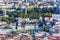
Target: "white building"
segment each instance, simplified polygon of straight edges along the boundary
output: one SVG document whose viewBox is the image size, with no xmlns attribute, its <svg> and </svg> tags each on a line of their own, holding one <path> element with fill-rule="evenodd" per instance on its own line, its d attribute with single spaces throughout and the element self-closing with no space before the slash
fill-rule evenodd
<svg viewBox="0 0 60 40">
<path fill-rule="evenodd" d="M 53 36 L 58 36 L 59 38 L 60 34 L 60 33 L 53 33 L 52 37 Z"/>
<path fill-rule="evenodd" d="M 4 4 L 3 0 L 0 0 L 0 6 L 3 6 Z"/>
<path fill-rule="evenodd" d="M 45 1 L 50 2 L 51 1 L 56 2 L 56 0 L 42 0 Z"/>
<path fill-rule="evenodd" d="M 60 21 L 60 14 L 52 14 L 52 18 L 56 20 Z"/>
</svg>

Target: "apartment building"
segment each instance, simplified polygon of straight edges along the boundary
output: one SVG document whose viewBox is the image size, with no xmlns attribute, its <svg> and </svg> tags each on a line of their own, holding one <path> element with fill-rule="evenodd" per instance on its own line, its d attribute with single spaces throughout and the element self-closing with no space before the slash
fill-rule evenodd
<svg viewBox="0 0 60 40">
<path fill-rule="evenodd" d="M 56 20 L 60 21 L 60 15 L 58 14 L 52 14 L 52 18 Z"/>
</svg>

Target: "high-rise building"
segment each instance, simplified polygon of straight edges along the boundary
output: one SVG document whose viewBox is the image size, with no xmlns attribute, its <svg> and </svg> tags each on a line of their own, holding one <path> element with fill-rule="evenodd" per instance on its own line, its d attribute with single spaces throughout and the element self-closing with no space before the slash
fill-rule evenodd
<svg viewBox="0 0 60 40">
<path fill-rule="evenodd" d="M 57 0 L 56 3 L 57 4 L 56 13 L 60 14 L 60 0 Z"/>
</svg>

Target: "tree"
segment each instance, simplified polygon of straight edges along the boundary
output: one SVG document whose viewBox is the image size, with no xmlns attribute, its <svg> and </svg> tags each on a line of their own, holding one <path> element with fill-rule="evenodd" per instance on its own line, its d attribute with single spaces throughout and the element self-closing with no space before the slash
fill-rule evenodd
<svg viewBox="0 0 60 40">
<path fill-rule="evenodd" d="M 21 8 L 21 6 L 17 7 L 20 8 Z"/>
<path fill-rule="evenodd" d="M 49 29 L 46 25 L 44 28 L 44 31 L 49 32 Z"/>
<path fill-rule="evenodd" d="M 9 26 L 8 26 L 6 27 L 4 28 L 6 29 L 13 29 Z"/>
<path fill-rule="evenodd" d="M 16 31 L 12 31 L 12 34 L 15 35 L 16 35 Z"/>
<path fill-rule="evenodd" d="M 29 8 L 27 8 L 28 15 L 29 14 L 36 12 L 34 9 L 38 7 L 34 6 L 29 6 Z"/>
<path fill-rule="evenodd" d="M 6 21 L 7 19 L 7 17 L 3 16 L 1 19 L 1 21 Z"/>
<path fill-rule="evenodd" d="M 6 11 L 6 13 L 10 18 L 13 14 L 12 11 Z"/>
<path fill-rule="evenodd" d="M 5 22 L 9 23 L 9 21 L 7 17 L 3 16 L 1 19 L 1 21 L 5 21 Z"/>
<path fill-rule="evenodd" d="M 7 22 L 7 23 L 9 27 L 10 23 L 14 22 L 14 17 L 8 17 L 10 18 L 3 16 L 1 19 L 1 21 L 3 21 Z"/>
<path fill-rule="evenodd" d="M 50 13 L 44 13 L 40 16 L 45 17 L 52 17 L 52 14 Z"/>
</svg>

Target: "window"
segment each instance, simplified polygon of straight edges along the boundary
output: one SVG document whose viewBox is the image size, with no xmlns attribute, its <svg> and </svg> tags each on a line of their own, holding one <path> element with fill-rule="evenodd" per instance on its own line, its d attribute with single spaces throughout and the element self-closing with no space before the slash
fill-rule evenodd
<svg viewBox="0 0 60 40">
<path fill-rule="evenodd" d="M 58 15 L 56 15 L 56 19 L 58 19 Z"/>
<path fill-rule="evenodd" d="M 3 12 L 4 11 L 0 10 L 0 16 L 3 16 Z"/>
</svg>

